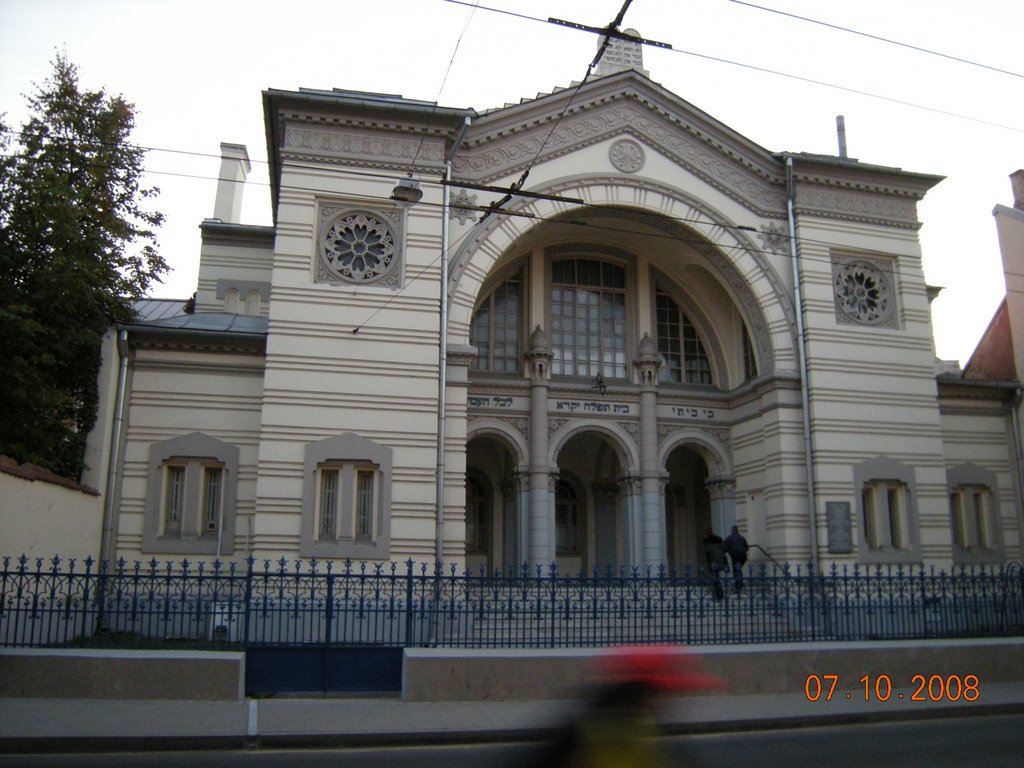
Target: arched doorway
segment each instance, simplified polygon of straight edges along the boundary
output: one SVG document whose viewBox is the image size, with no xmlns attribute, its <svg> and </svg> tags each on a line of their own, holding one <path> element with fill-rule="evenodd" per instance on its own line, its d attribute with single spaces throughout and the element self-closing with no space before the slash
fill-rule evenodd
<svg viewBox="0 0 1024 768">
<path fill-rule="evenodd" d="M 597 431 L 586 430 L 574 434 L 562 446 L 557 456 L 558 477 L 555 483 L 555 529 L 556 559 L 561 573 L 604 571 L 625 562 L 623 505 L 620 485 L 625 472 L 616 446 L 608 436 Z"/>
<path fill-rule="evenodd" d="M 704 459 L 697 451 L 684 445 L 672 450 L 667 459 L 666 466 L 669 476 L 665 494 L 668 564 L 670 568 L 682 570 L 688 565 L 699 566 L 704 564 L 703 543 L 703 533 L 711 524 L 711 500 L 707 485 L 708 467 Z"/>
<path fill-rule="evenodd" d="M 467 568 L 475 572 L 481 569 L 489 571 L 502 570 L 520 565 L 525 558 L 521 549 L 519 476 L 514 450 L 504 438 L 495 434 L 483 434 L 468 440 L 467 447 L 465 540 L 465 556 Z"/>
</svg>

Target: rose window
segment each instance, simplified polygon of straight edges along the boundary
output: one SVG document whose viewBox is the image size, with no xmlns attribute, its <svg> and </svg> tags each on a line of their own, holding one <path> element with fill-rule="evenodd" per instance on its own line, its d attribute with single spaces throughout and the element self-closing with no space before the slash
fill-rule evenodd
<svg viewBox="0 0 1024 768">
<path fill-rule="evenodd" d="M 386 224 L 370 215 L 359 212 L 341 215 L 329 223 L 321 238 L 321 251 L 324 264 L 330 272 L 346 281 L 364 283 L 376 281 L 389 273 L 395 262 L 396 251 L 394 235 Z"/>
<path fill-rule="evenodd" d="M 878 324 L 886 320 L 891 314 L 889 280 L 883 271 L 870 264 L 859 262 L 842 265 L 836 270 L 834 285 L 836 304 L 841 313 L 854 322 L 865 324 Z"/>
</svg>

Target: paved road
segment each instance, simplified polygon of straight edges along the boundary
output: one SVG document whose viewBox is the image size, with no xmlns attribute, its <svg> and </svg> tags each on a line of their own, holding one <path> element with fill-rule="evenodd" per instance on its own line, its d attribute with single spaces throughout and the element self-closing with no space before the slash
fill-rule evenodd
<svg viewBox="0 0 1024 768">
<path fill-rule="evenodd" d="M 713 768 L 720 765 L 757 767 L 824 766 L 831 768 L 951 768 L 977 764 L 988 768 L 1019 768 L 1024 747 L 1024 714 L 1019 714 L 776 730 L 669 737 L 664 741 L 681 766 Z M 362 749 L 317 750 L 276 750 L 34 755 L 1 755 L 0 763 L 11 768 L 47 767 L 94 768 L 169 768 L 176 765 L 192 768 L 313 768 L 317 767 L 348 768 L 418 768 L 424 765 L 463 768 L 528 766 L 535 746 L 527 744 L 472 744 Z"/>
</svg>

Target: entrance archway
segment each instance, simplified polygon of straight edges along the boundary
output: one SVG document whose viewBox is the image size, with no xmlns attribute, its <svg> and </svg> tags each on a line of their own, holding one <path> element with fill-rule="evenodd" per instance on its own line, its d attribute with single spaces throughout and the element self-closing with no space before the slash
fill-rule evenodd
<svg viewBox="0 0 1024 768">
<path fill-rule="evenodd" d="M 466 567 L 474 572 L 483 569 L 490 571 L 516 567 L 525 559 L 522 547 L 519 478 L 514 450 L 503 437 L 492 434 L 481 434 L 469 440 L 467 446 L 465 540 Z"/>
<path fill-rule="evenodd" d="M 621 482 L 625 473 L 617 447 L 608 436 L 597 431 L 587 430 L 571 435 L 562 446 L 557 455 L 558 478 L 555 484 L 555 525 L 556 557 L 560 572 L 568 573 L 612 570 L 625 561 L 624 536 L 624 521 Z"/>
<path fill-rule="evenodd" d="M 703 542 L 703 533 L 711 524 L 711 499 L 707 484 L 709 472 L 704 458 L 696 451 L 686 445 L 677 447 L 669 454 L 666 465 L 669 476 L 665 494 L 668 564 L 670 568 L 682 571 L 688 565 L 695 567 L 704 565 Z"/>
</svg>

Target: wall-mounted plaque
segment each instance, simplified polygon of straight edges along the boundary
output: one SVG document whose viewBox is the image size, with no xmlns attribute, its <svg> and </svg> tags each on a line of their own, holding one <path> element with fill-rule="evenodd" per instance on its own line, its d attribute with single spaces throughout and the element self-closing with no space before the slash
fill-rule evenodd
<svg viewBox="0 0 1024 768">
<path fill-rule="evenodd" d="M 828 541 L 828 553 L 833 554 L 841 554 L 852 553 L 854 549 L 853 544 L 851 506 L 849 502 L 829 501 L 825 503 Z"/>
</svg>

